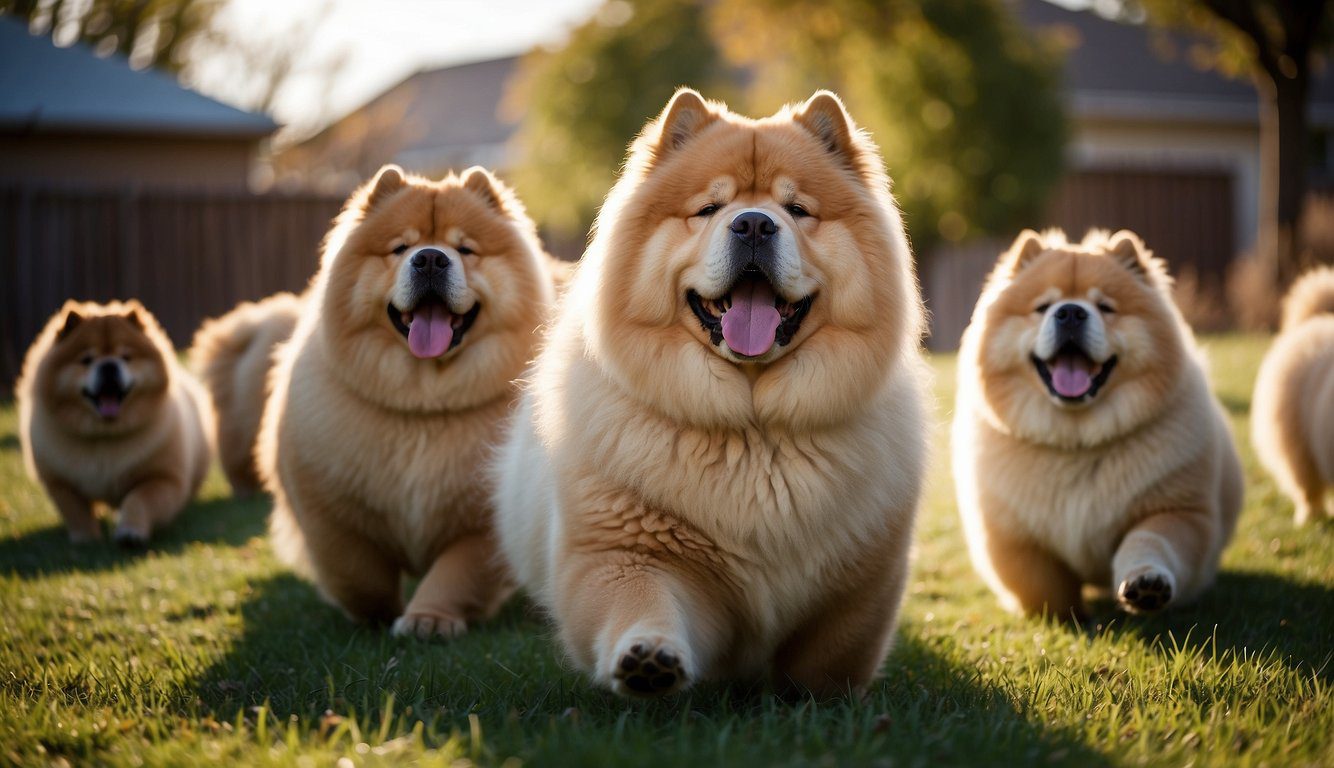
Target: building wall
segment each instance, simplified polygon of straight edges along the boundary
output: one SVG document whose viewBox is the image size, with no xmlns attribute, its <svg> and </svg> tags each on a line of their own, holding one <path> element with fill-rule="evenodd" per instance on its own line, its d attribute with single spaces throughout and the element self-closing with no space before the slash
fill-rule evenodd
<svg viewBox="0 0 1334 768">
<path fill-rule="evenodd" d="M 1170 124 L 1078 119 L 1068 152 L 1073 170 L 1205 171 L 1224 170 L 1233 176 L 1233 241 L 1241 251 L 1254 246 L 1258 230 L 1260 167 L 1258 127 L 1224 124 Z"/>
<path fill-rule="evenodd" d="M 159 137 L 36 134 L 32 135 L 0 135 L 0 184 L 85 185 L 125 185 L 236 189 L 247 187 L 257 142 L 252 139 L 200 139 Z"/>
</svg>

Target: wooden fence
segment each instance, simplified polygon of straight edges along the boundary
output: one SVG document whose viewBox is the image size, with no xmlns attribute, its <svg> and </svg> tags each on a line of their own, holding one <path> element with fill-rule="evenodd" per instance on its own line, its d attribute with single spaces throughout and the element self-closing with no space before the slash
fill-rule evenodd
<svg viewBox="0 0 1334 768">
<path fill-rule="evenodd" d="M 50 315 L 67 299 L 100 300 L 138 298 L 157 316 L 176 345 L 186 347 L 202 319 L 224 313 L 240 300 L 258 298 L 280 290 L 302 290 L 316 269 L 319 244 L 341 204 L 342 198 L 307 195 L 251 194 L 247 192 L 207 192 L 34 189 L 0 189 L 0 391 L 8 391 L 18 373 L 25 350 Z"/>
</svg>

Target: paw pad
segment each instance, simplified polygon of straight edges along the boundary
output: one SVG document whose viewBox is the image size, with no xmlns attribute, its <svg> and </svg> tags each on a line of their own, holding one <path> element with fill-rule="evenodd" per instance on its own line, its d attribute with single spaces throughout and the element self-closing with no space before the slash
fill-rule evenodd
<svg viewBox="0 0 1334 768">
<path fill-rule="evenodd" d="M 643 642 L 634 644 L 623 653 L 617 664 L 614 676 L 629 693 L 642 696 L 657 696 L 669 694 L 683 687 L 688 678 L 678 655 L 668 649 L 655 647 Z"/>
<path fill-rule="evenodd" d="M 1124 580 L 1118 588 L 1118 602 L 1128 611 L 1134 613 L 1150 613 L 1162 609 L 1171 601 L 1173 593 L 1172 585 L 1169 577 L 1160 572 L 1149 571 Z"/>
</svg>

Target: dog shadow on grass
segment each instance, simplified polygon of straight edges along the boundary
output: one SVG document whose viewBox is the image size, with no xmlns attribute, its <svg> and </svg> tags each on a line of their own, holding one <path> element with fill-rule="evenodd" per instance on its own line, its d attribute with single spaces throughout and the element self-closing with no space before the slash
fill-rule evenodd
<svg viewBox="0 0 1334 768">
<path fill-rule="evenodd" d="M 1132 635 L 1167 656 L 1185 648 L 1210 654 L 1229 654 L 1238 659 L 1258 654 L 1260 659 L 1272 658 L 1292 669 L 1315 675 L 1326 681 L 1334 680 L 1334 651 L 1328 641 L 1334 633 L 1334 586 L 1299 582 L 1268 573 L 1225 571 L 1219 574 L 1216 584 L 1196 602 L 1151 616 L 1132 616 L 1119 612 L 1108 602 L 1096 605 L 1089 631 Z"/>
<path fill-rule="evenodd" d="M 53 525 L 12 538 L 0 539 L 0 573 L 13 574 L 25 580 L 63 573 L 103 571 L 134 562 L 147 554 L 174 555 L 195 544 L 239 546 L 264 533 L 271 502 L 266 497 L 242 501 L 224 497 L 196 501 L 189 505 L 176 520 L 156 533 L 145 551 L 126 550 L 118 547 L 111 539 L 112 522 L 103 518 L 103 540 L 78 546 L 70 542 L 65 529 L 53 512 Z"/>
<path fill-rule="evenodd" d="M 1109 764 L 1105 756 L 1083 743 L 1074 732 L 1040 723 L 1036 709 L 1021 711 L 1023 696 L 982 679 L 973 668 L 906 632 L 880 679 L 865 696 L 822 701 L 778 696 L 759 685 L 704 684 L 678 696 L 647 702 L 622 700 L 594 686 L 561 661 L 549 627 L 525 599 L 516 599 L 496 618 L 450 640 L 432 642 L 391 637 L 387 628 L 357 625 L 320 600 L 311 585 L 288 573 L 252 584 L 240 604 L 239 632 L 224 655 L 202 672 L 192 685 L 202 707 L 219 723 L 255 715 L 261 705 L 275 723 L 297 722 L 320 734 L 328 723 L 354 717 L 362 733 L 379 732 L 392 739 L 423 723 L 428 742 L 471 730 L 469 716 L 476 715 L 489 749 L 536 763 L 616 762 L 629 756 L 658 755 L 665 764 L 707 756 L 707 763 L 753 761 L 762 764 L 799 761 L 867 762 L 882 758 L 909 763 L 964 762 L 1096 766 Z"/>
</svg>

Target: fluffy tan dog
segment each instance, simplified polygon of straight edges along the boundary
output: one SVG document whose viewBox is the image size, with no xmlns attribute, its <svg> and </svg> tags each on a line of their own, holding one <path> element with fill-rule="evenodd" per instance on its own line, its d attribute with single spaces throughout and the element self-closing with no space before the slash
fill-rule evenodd
<svg viewBox="0 0 1334 768">
<path fill-rule="evenodd" d="M 498 463 L 498 518 L 505 556 L 528 590 L 553 615 L 567 655 L 597 682 L 622 694 L 663 695 L 702 679 L 767 677 L 825 694 L 863 686 L 877 673 L 890 645 L 908 569 L 908 550 L 924 464 L 923 372 L 917 342 L 923 318 L 909 250 L 878 152 L 827 91 L 760 121 L 741 117 L 682 89 L 633 145 L 625 170 L 601 211 L 592 243 L 570 286 Z"/>
<path fill-rule="evenodd" d="M 1334 517 L 1334 506 L 1327 501 L 1329 491 L 1334 484 L 1334 268 L 1324 267 L 1310 271 L 1294 284 L 1284 302 L 1282 330 L 1261 365 L 1252 404 L 1252 437 L 1259 458 L 1279 483 L 1280 488 L 1294 500 L 1296 522 L 1301 525 L 1313 517 Z"/>
<path fill-rule="evenodd" d="M 189 355 L 191 366 L 209 390 L 214 408 L 212 414 L 220 461 L 235 495 L 248 498 L 259 489 L 260 483 L 255 463 L 254 451 L 267 392 L 267 380 L 273 365 L 273 354 L 277 346 L 291 336 L 301 312 L 301 299 L 290 293 L 278 293 L 259 302 L 244 302 L 222 317 L 206 321 L 195 335 Z"/>
<path fill-rule="evenodd" d="M 205 476 L 211 456 L 202 416 L 208 410 L 207 396 L 193 378 L 178 365 L 173 348 L 153 316 L 136 301 L 103 305 L 70 301 L 54 315 L 28 351 L 17 388 L 20 439 L 29 474 L 43 485 L 64 521 L 72 541 L 79 543 L 101 538 L 98 514 L 106 505 L 120 511 L 113 538 L 124 546 L 143 546 L 155 529 L 171 521 L 195 494 Z"/>
<path fill-rule="evenodd" d="M 513 381 L 533 357 L 536 335 L 554 300 L 550 264 L 520 203 L 501 183 L 479 167 L 434 183 L 389 165 L 350 199 L 326 242 L 321 267 L 304 302 L 302 315 L 291 341 L 280 347 L 258 448 L 261 471 L 276 500 L 272 526 L 277 552 L 291 563 L 308 565 L 324 595 L 355 619 L 393 621 L 394 634 L 451 636 L 494 611 L 511 588 L 495 554 L 485 464 L 518 391 Z M 403 609 L 401 579 L 404 573 L 422 578 L 410 603 Z"/>
<path fill-rule="evenodd" d="M 1196 597 L 1213 582 L 1221 552 L 1233 532 L 1242 497 L 1241 467 L 1222 411 L 1209 390 L 1202 356 L 1171 298 L 1166 269 L 1131 232 L 1091 232 L 1082 243 L 1068 243 L 1063 232 L 1024 232 L 1000 259 L 981 296 L 961 348 L 952 446 L 958 501 L 975 566 L 1009 609 L 1067 617 L 1083 615 L 1081 585 L 1115 589 L 1120 606 L 1131 612 L 1149 612 Z"/>
</svg>

